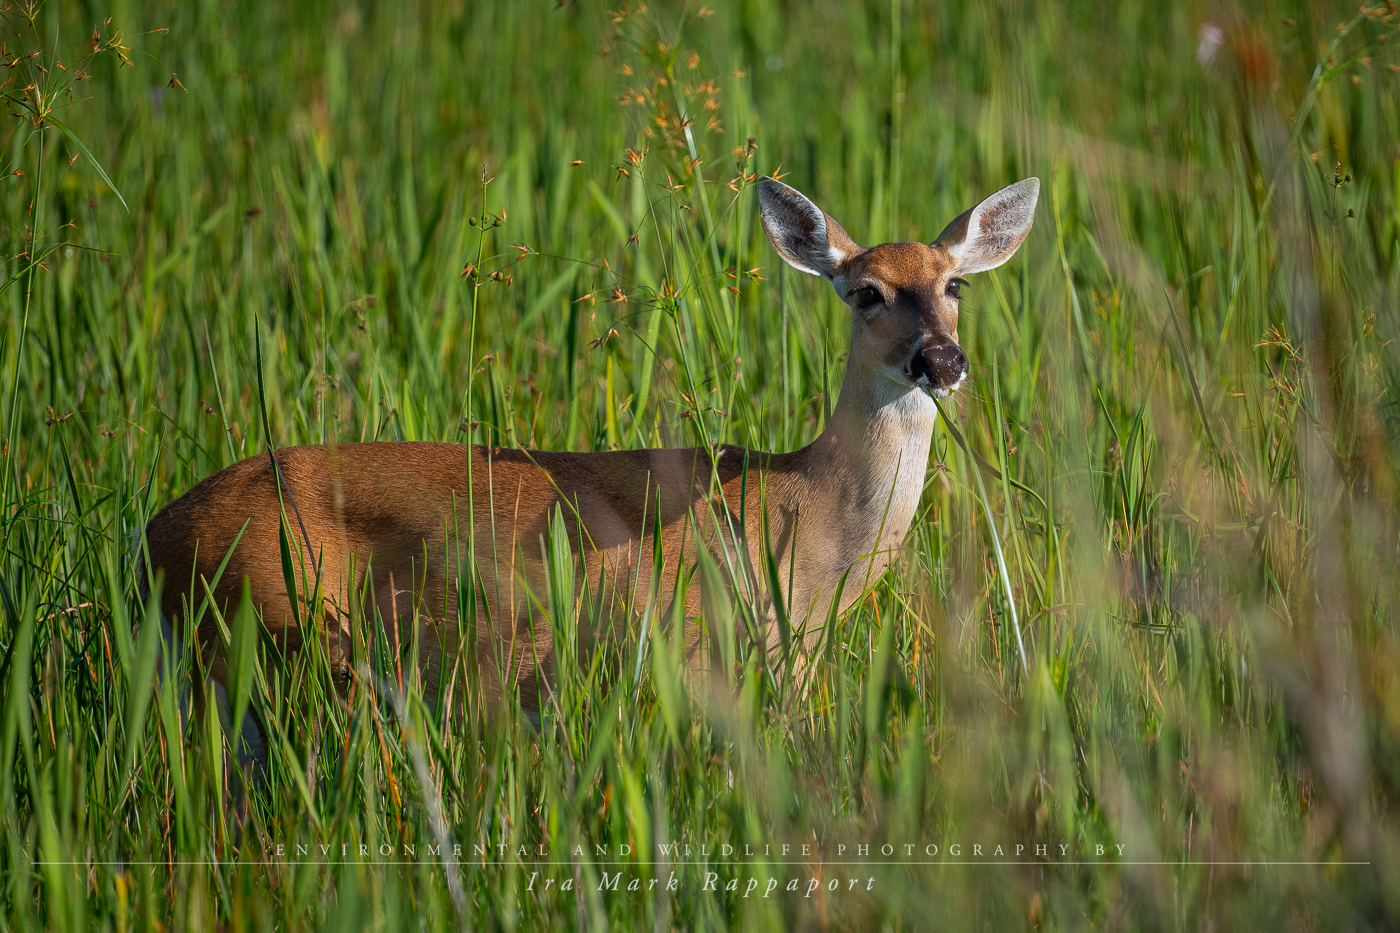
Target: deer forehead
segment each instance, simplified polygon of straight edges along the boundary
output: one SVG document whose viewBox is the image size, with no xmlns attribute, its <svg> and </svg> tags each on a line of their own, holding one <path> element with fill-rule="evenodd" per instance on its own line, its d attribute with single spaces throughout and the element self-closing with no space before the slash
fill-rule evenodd
<svg viewBox="0 0 1400 933">
<path fill-rule="evenodd" d="M 948 338 L 957 343 L 958 304 L 945 295 L 943 284 L 955 271 L 955 263 L 944 248 L 916 243 L 885 243 L 849 257 L 836 288 L 843 296 L 868 284 L 878 282 L 887 299 L 908 313 L 901 315 L 881 315 L 875 330 L 878 336 L 897 344 L 900 353 L 909 339 Z"/>
<path fill-rule="evenodd" d="M 842 272 L 848 284 L 853 286 L 863 281 L 876 280 L 894 290 L 912 290 L 935 284 L 952 271 L 954 263 L 944 249 L 914 242 L 880 244 L 850 258 Z"/>
</svg>

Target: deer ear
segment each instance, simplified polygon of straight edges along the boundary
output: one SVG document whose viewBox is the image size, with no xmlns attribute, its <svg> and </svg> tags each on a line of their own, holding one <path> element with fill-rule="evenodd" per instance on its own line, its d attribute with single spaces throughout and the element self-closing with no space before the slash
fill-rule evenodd
<svg viewBox="0 0 1400 933">
<path fill-rule="evenodd" d="M 839 224 L 798 191 L 774 179 L 766 177 L 759 182 L 758 191 L 762 225 L 770 242 L 784 260 L 798 270 L 830 279 L 836 275 L 841 264 L 861 249 Z"/>
<path fill-rule="evenodd" d="M 1039 179 L 1032 177 L 1003 188 L 951 222 L 932 245 L 944 248 L 955 261 L 957 273 L 970 274 L 985 271 L 1001 265 L 1010 259 L 1025 239 L 1032 225 L 1040 186 Z"/>
</svg>

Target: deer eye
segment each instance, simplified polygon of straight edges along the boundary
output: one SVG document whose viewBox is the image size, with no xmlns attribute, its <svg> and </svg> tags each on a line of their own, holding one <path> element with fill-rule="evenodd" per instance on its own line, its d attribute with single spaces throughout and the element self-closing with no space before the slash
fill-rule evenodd
<svg viewBox="0 0 1400 933">
<path fill-rule="evenodd" d="M 955 278 L 950 280 L 946 288 L 946 294 L 958 301 L 962 296 L 962 290 L 968 283 L 964 280 Z"/>
<path fill-rule="evenodd" d="M 856 293 L 856 301 L 859 308 L 867 308 L 883 302 L 883 297 L 879 291 L 873 287 L 868 286 L 860 289 Z"/>
</svg>

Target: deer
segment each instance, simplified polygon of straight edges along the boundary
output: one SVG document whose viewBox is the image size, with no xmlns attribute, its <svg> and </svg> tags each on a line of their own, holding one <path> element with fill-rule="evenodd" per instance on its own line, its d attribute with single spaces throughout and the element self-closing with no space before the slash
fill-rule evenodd
<svg viewBox="0 0 1400 933">
<path fill-rule="evenodd" d="M 155 515 L 146 528 L 149 580 L 163 573 L 159 616 L 171 637 L 188 637 L 195 606 L 210 599 L 227 615 L 247 593 L 272 639 L 292 653 L 305 647 L 296 620 L 317 593 L 323 602 L 327 657 L 345 666 L 351 654 L 349 619 L 357 604 L 397 645 L 405 625 L 419 626 L 417 661 L 426 694 L 432 694 L 464 650 L 474 650 L 482 694 L 519 705 L 537 723 L 557 671 L 553 633 L 542 611 L 546 571 L 542 540 L 561 517 L 585 580 L 598 587 L 604 615 L 616 619 L 680 593 L 687 626 L 698 626 L 703 586 L 679 586 L 701 549 L 728 554 L 728 567 L 761 567 L 771 557 L 778 572 L 752 574 L 753 595 L 769 607 L 762 638 L 771 640 L 779 603 L 802 643 L 809 645 L 830 613 L 845 613 L 885 571 L 910 528 L 923 491 L 939 400 L 961 389 L 970 367 L 958 339 L 959 303 L 966 276 L 996 268 L 1010 259 L 1030 233 L 1040 182 L 1032 177 L 1001 189 L 951 221 L 935 240 L 860 247 L 839 223 L 793 187 L 767 176 L 756 183 L 762 228 L 776 253 L 793 269 L 826 279 L 851 310 L 850 350 L 838 398 L 819 437 L 797 451 L 773 454 L 734 446 L 582 452 L 549 452 L 463 444 L 400 441 L 288 447 L 242 460 L 203 480 Z M 204 672 L 227 720 L 226 666 L 214 614 L 204 613 L 196 631 Z M 239 726 L 245 755 L 261 763 L 267 739 L 250 711 Z M 459 615 L 476 612 L 475 645 L 463 645 Z M 475 565 L 479 586 L 463 588 L 460 573 Z M 289 542 L 301 571 L 283 573 Z M 457 605 L 469 590 L 478 605 Z"/>
</svg>

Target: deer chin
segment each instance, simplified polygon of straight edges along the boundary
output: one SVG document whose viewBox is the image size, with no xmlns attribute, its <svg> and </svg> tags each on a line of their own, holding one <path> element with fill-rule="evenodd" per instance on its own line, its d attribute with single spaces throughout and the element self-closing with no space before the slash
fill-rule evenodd
<svg viewBox="0 0 1400 933">
<path fill-rule="evenodd" d="M 921 390 L 934 399 L 941 400 L 949 398 L 961 388 L 967 379 L 967 373 L 963 372 L 956 382 L 948 386 L 937 386 L 928 381 L 927 377 L 921 377 L 916 380 L 911 380 L 915 388 Z M 908 373 L 905 378 L 909 378 Z"/>
</svg>

